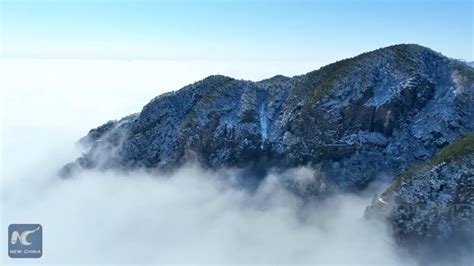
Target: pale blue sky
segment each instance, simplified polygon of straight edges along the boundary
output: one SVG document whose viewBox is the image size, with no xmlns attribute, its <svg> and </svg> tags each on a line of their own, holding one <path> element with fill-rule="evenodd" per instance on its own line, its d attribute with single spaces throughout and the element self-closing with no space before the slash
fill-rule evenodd
<svg viewBox="0 0 474 266">
<path fill-rule="evenodd" d="M 474 1 L 393 1 L 389 0 L 333 1 L 262 0 L 248 1 L 159 1 L 143 0 L 139 1 L 111 0 L 84 1 L 60 0 L 3 0 L 1 17 L 2 31 L 2 58 L 65 58 L 98 59 L 201 60 L 313 60 L 324 63 L 355 55 L 362 52 L 397 43 L 417 43 L 441 52 L 450 57 L 474 60 L 473 37 Z"/>
</svg>

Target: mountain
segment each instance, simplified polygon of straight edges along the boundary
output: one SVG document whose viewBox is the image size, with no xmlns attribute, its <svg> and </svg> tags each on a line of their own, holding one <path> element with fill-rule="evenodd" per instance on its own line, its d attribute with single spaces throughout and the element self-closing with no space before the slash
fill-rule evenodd
<svg viewBox="0 0 474 266">
<path fill-rule="evenodd" d="M 375 197 L 371 206 L 367 208 L 366 213 L 368 217 L 381 217 L 387 219 L 391 224 L 396 236 L 405 244 L 413 242 L 418 245 L 423 244 L 436 247 L 436 253 L 450 250 L 446 253 L 453 253 L 452 246 L 456 249 L 467 248 L 470 254 L 474 245 L 474 132 L 463 136 L 450 145 L 444 148 L 427 162 L 411 166 L 408 170 L 396 178 L 392 184 L 381 196 Z"/>
<path fill-rule="evenodd" d="M 88 149 L 84 155 L 61 169 L 64 176 L 72 175 L 78 168 L 121 169 L 149 168 L 163 171 L 172 170 L 192 160 L 208 168 L 233 167 L 248 169 L 248 179 L 260 180 L 268 169 L 310 165 L 320 170 L 314 173 L 321 183 L 311 193 L 320 193 L 323 188 L 347 191 L 356 191 L 367 186 L 371 181 L 399 175 L 411 165 L 425 161 L 465 133 L 474 131 L 474 69 L 459 61 L 448 58 L 430 49 L 415 44 L 402 44 L 383 48 L 334 63 L 300 76 L 290 77 L 278 76 L 257 82 L 246 81 L 218 75 L 209 77 L 176 91 L 163 94 L 150 101 L 140 112 L 92 129 L 81 141 Z"/>
<path fill-rule="evenodd" d="M 474 68 L 474 61 L 470 62 L 467 62 L 465 63 L 472 67 Z"/>
</svg>

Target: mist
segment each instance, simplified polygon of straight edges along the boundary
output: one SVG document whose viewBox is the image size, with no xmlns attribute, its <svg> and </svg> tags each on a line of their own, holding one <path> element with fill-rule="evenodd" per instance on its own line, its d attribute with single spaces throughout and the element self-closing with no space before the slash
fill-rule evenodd
<svg viewBox="0 0 474 266">
<path fill-rule="evenodd" d="M 82 171 L 70 179 L 60 179 L 57 174 L 60 168 L 84 151 L 73 143 L 90 129 L 110 119 L 118 118 L 131 112 L 137 112 L 152 97 L 164 92 L 151 87 L 164 88 L 172 83 L 169 89 L 178 89 L 181 82 L 193 79 L 209 69 L 181 78 L 176 73 L 163 84 L 158 76 L 136 84 L 132 82 L 138 73 L 130 73 L 128 85 L 119 86 L 117 80 L 111 83 L 105 81 L 124 70 L 97 75 L 95 79 L 103 87 L 82 88 L 76 84 L 85 77 L 65 65 L 65 75 L 56 79 L 45 78 L 52 70 L 51 66 L 36 65 L 26 62 L 15 63 L 17 67 L 8 67 L 10 75 L 2 85 L 1 200 L 2 243 L 6 243 L 6 228 L 13 223 L 40 223 L 43 227 L 43 257 L 33 262 L 48 264 L 71 264 L 92 263 L 96 264 L 141 263 L 155 264 L 180 263 L 200 264 L 265 263 L 293 264 L 302 263 L 319 264 L 404 265 L 415 264 L 414 260 L 397 247 L 389 229 L 383 222 L 364 219 L 363 214 L 373 195 L 372 190 L 359 195 L 341 194 L 332 196 L 316 204 L 304 202 L 284 187 L 282 179 L 289 176 L 304 185 L 309 169 L 302 167 L 282 173 L 271 172 L 254 191 L 239 187 L 237 180 L 242 172 L 237 169 L 205 170 L 195 165 L 188 165 L 170 174 L 152 174 L 139 170 L 127 173 L 112 171 Z M 26 262 L 8 258 L 6 252 L 2 252 L 1 265 Z M 116 99 L 133 92 L 134 96 L 130 102 Z M 17 81 L 13 77 L 27 77 Z M 141 91 L 140 84 L 146 84 Z"/>
<path fill-rule="evenodd" d="M 85 171 L 69 180 L 62 180 L 53 175 L 47 176 L 40 171 L 24 174 L 31 177 L 8 182 L 2 191 L 3 221 L 4 228 L 13 223 L 39 223 L 43 225 L 44 252 L 40 262 L 68 264 L 79 263 L 197 263 L 201 264 L 216 263 L 272 263 L 351 264 L 404 265 L 413 263 L 397 249 L 387 227 L 379 222 L 366 220 L 362 217 L 364 209 L 369 202 L 368 198 L 351 195 L 339 195 L 331 197 L 317 205 L 305 204 L 281 185 L 278 174 L 270 174 L 255 192 L 237 187 L 232 181 L 236 170 L 206 171 L 194 166 L 187 166 L 168 176 L 152 176 L 140 171 L 128 173 Z M 3 262 L 9 263 L 13 261 L 3 257 Z"/>
</svg>

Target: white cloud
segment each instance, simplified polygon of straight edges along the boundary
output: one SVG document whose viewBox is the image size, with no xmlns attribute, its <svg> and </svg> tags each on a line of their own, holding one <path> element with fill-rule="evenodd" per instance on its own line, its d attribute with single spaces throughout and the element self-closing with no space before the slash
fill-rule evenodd
<svg viewBox="0 0 474 266">
<path fill-rule="evenodd" d="M 340 195 L 329 198 L 319 206 L 304 205 L 282 187 L 272 182 L 266 182 L 254 193 L 231 186 L 222 178 L 222 173 L 208 172 L 195 167 L 181 169 L 171 176 L 150 176 L 141 172 L 123 174 L 88 171 L 70 180 L 61 180 L 53 176 L 42 176 L 35 180 L 26 179 L 8 182 L 2 194 L 3 215 L 3 228 L 12 222 L 41 223 L 44 229 L 44 255 L 39 262 L 48 263 L 217 263 L 300 263 L 323 264 L 333 263 L 352 264 L 404 264 L 411 261 L 400 255 L 387 229 L 383 224 L 363 219 L 362 214 L 369 199 L 348 195 Z M 15 262 L 4 257 L 3 263 Z M 232 171 L 225 171 L 226 176 L 233 176 Z"/>
</svg>

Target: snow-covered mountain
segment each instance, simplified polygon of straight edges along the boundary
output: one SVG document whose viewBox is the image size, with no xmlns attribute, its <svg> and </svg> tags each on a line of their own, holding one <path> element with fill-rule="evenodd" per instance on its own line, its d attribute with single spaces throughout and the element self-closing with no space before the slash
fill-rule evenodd
<svg viewBox="0 0 474 266">
<path fill-rule="evenodd" d="M 402 44 L 383 48 L 325 66 L 318 70 L 290 78 L 279 76 L 257 82 L 238 80 L 223 76 L 211 76 L 179 90 L 158 96 L 146 105 L 140 113 L 107 123 L 91 131 L 82 141 L 88 148 L 88 152 L 64 168 L 64 174 L 78 167 L 130 169 L 141 167 L 160 170 L 173 169 L 191 160 L 196 161 L 207 168 L 238 167 L 252 169 L 255 176 L 249 178 L 259 178 L 259 174 L 272 167 L 288 167 L 308 164 L 319 167 L 324 176 L 320 183 L 346 190 L 356 190 L 383 176 L 395 176 L 413 164 L 429 159 L 433 154 L 465 133 L 474 130 L 474 110 L 473 98 L 474 70 L 461 63 L 422 46 Z"/>
</svg>

